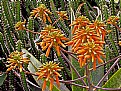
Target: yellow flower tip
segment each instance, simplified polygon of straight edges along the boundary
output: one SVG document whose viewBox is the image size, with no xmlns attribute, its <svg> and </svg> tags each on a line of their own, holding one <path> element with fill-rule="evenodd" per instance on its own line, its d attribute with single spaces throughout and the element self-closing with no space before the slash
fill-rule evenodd
<svg viewBox="0 0 121 91">
<path fill-rule="evenodd" d="M 42 19 L 45 24 L 46 20 L 48 20 L 51 24 L 52 22 L 49 16 L 48 15 L 48 14 L 52 14 L 46 7 L 44 4 L 40 4 L 40 6 L 36 8 L 33 9 L 35 10 L 31 10 L 33 11 L 29 13 L 31 14 L 30 17 L 38 18 L 37 17 Z"/>
<path fill-rule="evenodd" d="M 20 69 L 19 69 L 21 73 L 22 71 L 22 65 L 20 65 Z"/>
<path fill-rule="evenodd" d="M 107 32 L 108 34 L 112 32 L 112 30 L 107 30 Z"/>
<path fill-rule="evenodd" d="M 22 22 L 20 21 L 15 24 L 15 29 L 18 30 L 22 30 L 26 29 L 25 26 L 26 20 L 23 21 L 25 22 Z"/>
<path fill-rule="evenodd" d="M 43 89 L 43 91 L 45 90 L 46 86 L 46 82 L 49 81 L 50 83 L 50 90 L 52 90 L 53 86 L 54 79 L 59 87 L 59 78 L 57 78 L 61 75 L 56 71 L 60 71 L 62 68 L 63 67 L 59 67 L 59 62 L 58 64 L 52 61 L 51 61 L 44 63 L 40 68 L 39 66 L 38 72 L 35 73 L 39 76 L 38 77 L 37 79 L 39 80 L 43 78 L 45 78 L 42 89 Z"/>
<path fill-rule="evenodd" d="M 56 11 L 56 12 L 61 18 L 61 20 L 65 20 L 63 19 L 68 20 L 67 12 L 65 11 Z"/>
<path fill-rule="evenodd" d="M 117 24 L 117 22 L 119 19 L 119 17 L 115 16 L 110 16 L 107 20 L 107 24 L 112 24 L 113 25 Z"/>
<path fill-rule="evenodd" d="M 121 41 L 118 42 L 119 46 L 121 46 Z"/>
<path fill-rule="evenodd" d="M 23 55 L 25 53 L 21 52 L 16 51 L 12 52 L 9 56 L 10 57 L 6 59 L 8 60 L 7 63 L 10 64 L 6 66 L 10 68 L 7 69 L 7 71 L 13 70 L 11 69 L 16 69 L 16 66 L 20 71 L 21 73 L 22 71 L 22 67 L 23 69 L 22 65 L 26 63 L 27 64 L 30 62 L 28 58 L 24 58 Z"/>
</svg>

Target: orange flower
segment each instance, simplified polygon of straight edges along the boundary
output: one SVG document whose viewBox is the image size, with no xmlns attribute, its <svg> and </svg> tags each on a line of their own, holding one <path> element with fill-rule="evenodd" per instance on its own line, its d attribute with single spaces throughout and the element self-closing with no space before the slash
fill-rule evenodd
<svg viewBox="0 0 121 91">
<path fill-rule="evenodd" d="M 95 31 L 92 27 L 91 29 L 88 25 L 84 28 L 80 29 L 76 30 L 76 31 L 72 39 L 72 42 L 68 42 L 65 44 L 70 45 L 72 45 L 72 49 L 75 53 L 76 52 L 81 44 L 89 41 L 91 42 L 92 41 L 100 41 L 101 40 L 99 36 L 98 37 L 96 33 L 95 35 Z"/>
<path fill-rule="evenodd" d="M 77 55 L 78 53 L 78 60 L 80 64 L 80 67 L 84 66 L 87 62 L 93 62 L 93 68 L 95 71 L 96 67 L 96 61 L 98 61 L 98 63 L 102 63 L 104 61 L 99 57 L 105 57 L 104 53 L 102 52 L 103 50 L 103 44 L 105 43 L 104 40 L 105 36 L 107 33 L 107 31 L 105 29 L 105 25 L 104 23 L 97 20 L 96 20 L 92 23 L 90 23 L 89 19 L 83 16 L 79 16 L 78 18 L 74 20 L 70 26 L 74 25 L 74 28 L 72 30 L 72 34 L 74 34 L 71 41 L 65 43 L 65 44 L 70 46 L 71 44 L 72 48 L 72 52 L 73 50 Z"/>
<path fill-rule="evenodd" d="M 95 30 L 97 34 L 97 36 L 102 36 L 102 39 L 103 41 L 106 34 L 105 26 L 106 26 L 104 23 L 97 20 L 95 20 L 93 24 L 92 22 L 89 26 L 91 28 Z"/>
<path fill-rule="evenodd" d="M 59 57 L 60 55 L 60 46 L 64 47 L 65 48 L 66 47 L 63 43 L 62 41 L 68 40 L 65 36 L 64 38 L 64 34 L 62 34 L 60 30 L 52 28 L 48 28 L 47 26 L 46 30 L 41 31 L 41 35 L 42 41 L 43 42 L 35 43 L 41 46 L 42 50 L 46 50 L 47 49 L 46 53 L 46 57 L 48 57 L 51 49 L 53 46 L 56 50 Z"/>
<path fill-rule="evenodd" d="M 9 56 L 11 58 L 6 59 L 9 61 L 6 61 L 10 64 L 6 66 L 10 68 L 7 69 L 7 72 L 11 70 L 16 68 L 17 67 L 20 71 L 21 73 L 22 71 L 23 66 L 22 68 L 23 64 L 26 64 L 24 63 L 28 64 L 30 60 L 27 58 L 23 58 L 22 54 L 23 56 L 23 52 L 14 51 L 16 52 L 12 52 Z"/>
<path fill-rule="evenodd" d="M 47 25 L 46 28 L 45 26 L 43 30 L 41 30 L 41 38 L 44 38 L 49 35 L 49 33 L 56 31 L 61 32 L 59 29 L 55 29 L 52 25 Z"/>
<path fill-rule="evenodd" d="M 119 20 L 119 17 L 115 16 L 110 16 L 107 20 L 107 24 L 109 24 L 116 25 L 118 20 Z"/>
<path fill-rule="evenodd" d="M 25 19 L 24 22 L 22 22 L 20 21 L 15 24 L 15 29 L 18 30 L 22 30 L 26 29 L 24 23 L 25 25 L 26 21 Z"/>
<path fill-rule="evenodd" d="M 102 42 L 97 42 L 99 41 L 95 42 L 91 42 L 83 43 L 82 46 L 80 46 L 77 52 L 79 60 L 80 66 L 80 67 L 84 66 L 87 62 L 91 60 L 93 63 L 93 69 L 96 69 L 96 65 L 94 64 L 96 64 L 96 60 L 98 60 L 98 63 L 103 63 L 103 60 L 99 57 L 103 56 L 101 57 L 105 57 L 104 53 L 103 52 L 102 53 L 103 49 L 101 45 L 102 44 L 104 44 L 103 40 Z"/>
<path fill-rule="evenodd" d="M 46 17 L 47 19 L 51 24 L 52 22 L 49 16 L 48 15 L 48 14 L 52 14 L 46 7 L 44 4 L 39 4 L 41 5 L 33 10 L 32 11 L 30 17 L 34 16 L 34 18 L 38 17 L 42 19 L 44 22 L 45 24 L 46 21 Z"/>
<path fill-rule="evenodd" d="M 63 19 L 68 20 L 67 12 L 65 11 L 56 11 L 59 16 L 60 16 L 61 20 L 65 20 Z"/>
<path fill-rule="evenodd" d="M 74 34 L 76 30 L 80 29 L 80 28 L 85 26 L 90 23 L 89 19 L 84 16 L 79 16 L 79 17 L 75 19 L 72 23 L 72 24 L 69 25 L 72 26 L 74 25 L 74 27 L 72 31 L 72 34 Z"/>
<path fill-rule="evenodd" d="M 53 85 L 54 80 L 55 80 L 58 87 L 60 87 L 60 85 L 59 78 L 57 78 L 62 76 L 56 71 L 62 71 L 60 70 L 64 67 L 59 67 L 59 62 L 58 64 L 54 62 L 50 61 L 51 62 L 47 62 L 42 65 L 38 70 L 38 72 L 36 72 L 36 76 L 37 74 L 38 76 L 37 80 L 39 80 L 43 78 L 44 78 L 44 82 L 42 87 L 42 91 L 44 91 L 46 87 L 46 82 L 49 81 L 50 83 L 50 91 L 52 91 Z"/>
</svg>

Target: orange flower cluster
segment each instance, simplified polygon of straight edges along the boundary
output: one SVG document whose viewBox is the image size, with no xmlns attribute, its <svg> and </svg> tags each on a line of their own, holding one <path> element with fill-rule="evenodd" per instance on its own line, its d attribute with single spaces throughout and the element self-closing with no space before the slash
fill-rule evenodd
<svg viewBox="0 0 121 91">
<path fill-rule="evenodd" d="M 76 30 L 80 29 L 81 27 L 85 27 L 86 25 L 90 23 L 89 19 L 84 16 L 79 16 L 77 19 L 72 22 L 73 23 L 69 25 L 72 26 L 74 25 L 74 27 L 72 31 L 72 34 L 74 34 Z"/>
<path fill-rule="evenodd" d="M 116 25 L 118 20 L 119 20 L 119 17 L 115 16 L 110 16 L 107 20 L 107 24 L 109 24 Z"/>
<path fill-rule="evenodd" d="M 58 87 L 60 87 L 59 77 L 58 79 L 58 77 L 62 76 L 56 71 L 61 71 L 62 67 L 59 67 L 59 62 L 58 64 L 54 62 L 50 61 L 51 62 L 47 62 L 42 65 L 39 69 L 37 73 L 36 71 L 36 75 L 38 75 L 37 81 L 38 80 L 39 80 L 43 78 L 45 79 L 42 87 L 42 91 L 44 91 L 45 90 L 47 81 L 51 82 L 50 83 L 50 91 L 52 91 L 53 85 L 54 80 L 55 80 Z"/>
<path fill-rule="evenodd" d="M 93 69 L 96 69 L 96 60 L 98 60 L 98 63 L 102 63 L 104 61 L 99 57 L 105 57 L 103 51 L 102 53 L 103 49 L 103 45 L 105 42 L 104 43 L 104 38 L 106 34 L 105 25 L 104 23 L 100 22 L 97 20 L 92 23 L 84 16 L 79 16 L 78 18 L 74 20 L 70 26 L 74 25 L 74 27 L 72 31 L 72 34 L 74 34 L 72 40 L 64 44 L 71 45 L 72 47 L 72 51 L 73 51 L 79 56 L 77 56 L 79 60 L 78 60 L 80 64 L 80 67 L 84 66 L 87 62 L 92 61 L 93 63 Z"/>
<path fill-rule="evenodd" d="M 60 20 L 65 20 L 63 19 L 68 20 L 67 12 L 65 11 L 56 11 L 59 16 L 60 16 Z"/>
<path fill-rule="evenodd" d="M 46 57 L 48 57 L 51 49 L 53 46 L 56 50 L 59 57 L 60 55 L 60 46 L 65 47 L 63 48 L 67 47 L 63 44 L 62 40 L 63 41 L 69 40 L 65 37 L 64 38 L 64 33 L 63 35 L 59 29 L 56 29 L 50 25 L 46 27 L 45 26 L 44 30 L 41 31 L 41 34 L 42 42 L 36 43 L 41 46 L 42 50 L 46 50 L 47 49 L 46 53 Z"/>
<path fill-rule="evenodd" d="M 10 68 L 7 69 L 7 72 L 13 70 L 11 69 L 15 69 L 17 67 L 20 71 L 21 73 L 22 71 L 23 66 L 22 68 L 23 64 L 28 64 L 30 60 L 27 58 L 23 58 L 23 56 L 21 56 L 25 53 L 16 51 L 14 52 L 13 52 L 8 56 L 11 58 L 6 59 L 9 61 L 6 61 L 10 64 L 6 66 Z"/>
<path fill-rule="evenodd" d="M 30 17 L 34 16 L 34 18 L 38 17 L 42 19 L 44 22 L 45 23 L 47 19 L 51 24 L 52 22 L 49 16 L 48 15 L 48 14 L 52 14 L 46 7 L 44 4 L 39 4 L 41 5 L 33 10 L 32 11 Z"/>
<path fill-rule="evenodd" d="M 26 29 L 25 26 L 26 20 L 23 21 L 25 22 L 22 22 L 20 21 L 15 24 L 15 29 L 18 30 L 22 30 Z"/>
</svg>

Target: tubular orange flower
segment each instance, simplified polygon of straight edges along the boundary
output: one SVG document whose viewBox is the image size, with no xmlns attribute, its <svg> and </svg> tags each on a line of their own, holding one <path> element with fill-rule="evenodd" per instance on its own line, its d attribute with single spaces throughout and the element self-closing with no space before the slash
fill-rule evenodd
<svg viewBox="0 0 121 91">
<path fill-rule="evenodd" d="M 41 31 L 41 34 L 42 42 L 36 43 L 41 46 L 42 50 L 46 50 L 47 49 L 46 53 L 46 57 L 48 57 L 50 52 L 50 50 L 53 46 L 56 50 L 59 57 L 60 55 L 60 46 L 65 47 L 63 48 L 67 47 L 62 43 L 67 40 L 68 40 L 65 36 L 64 38 L 64 33 L 63 35 L 59 29 L 55 29 L 51 26 L 49 26 L 45 28 L 46 30 Z"/>
<path fill-rule="evenodd" d="M 86 42 L 88 43 L 83 43 L 82 46 L 80 46 L 77 52 L 79 60 L 80 65 L 82 68 L 83 64 L 84 66 L 86 62 L 91 60 L 92 61 L 94 65 L 93 64 L 93 69 L 97 68 L 96 67 L 95 68 L 96 60 L 98 60 L 98 63 L 103 63 L 103 60 L 100 58 L 101 56 L 104 57 L 104 53 L 102 52 L 103 48 L 99 45 L 101 44 L 97 44 L 94 42 Z"/>
<path fill-rule="evenodd" d="M 59 16 L 60 16 L 61 20 L 65 20 L 63 19 L 68 20 L 67 12 L 65 11 L 56 11 Z"/>
<path fill-rule="evenodd" d="M 55 29 L 52 25 L 47 25 L 46 28 L 45 26 L 43 30 L 41 30 L 41 37 L 39 38 L 44 38 L 49 35 L 49 33 L 56 31 L 61 32 L 59 29 Z"/>
<path fill-rule="evenodd" d="M 104 23 L 97 20 L 95 20 L 93 24 L 92 22 L 89 26 L 91 28 L 95 30 L 98 36 L 102 36 L 102 39 L 103 41 L 106 34 L 105 26 L 106 26 Z"/>
<path fill-rule="evenodd" d="M 109 24 L 116 25 L 118 20 L 119 20 L 119 17 L 115 16 L 110 16 L 107 20 L 107 24 Z"/>
<path fill-rule="evenodd" d="M 79 16 L 79 17 L 75 19 L 72 23 L 72 24 L 69 25 L 72 26 L 74 25 L 74 28 L 72 30 L 72 34 L 74 34 L 76 30 L 80 29 L 80 28 L 85 26 L 90 23 L 89 19 L 84 16 Z"/>
<path fill-rule="evenodd" d="M 28 64 L 30 60 L 27 58 L 23 58 L 23 56 L 21 56 L 25 53 L 16 51 L 14 52 L 13 52 L 8 56 L 11 58 L 6 59 L 9 61 L 6 61 L 10 64 L 6 66 L 10 68 L 7 69 L 7 72 L 11 70 L 16 68 L 17 67 L 20 71 L 21 73 L 22 71 L 23 66 L 22 68 L 23 64 L 26 64 L 24 63 Z"/>
<path fill-rule="evenodd" d="M 42 91 L 44 91 L 46 87 L 46 82 L 49 81 L 50 83 L 50 91 L 52 91 L 54 79 L 56 81 L 58 88 L 60 85 L 59 78 L 58 77 L 62 76 L 56 71 L 62 71 L 60 70 L 64 67 L 59 67 L 59 62 L 58 64 L 54 62 L 50 61 L 51 62 L 47 62 L 42 65 L 38 70 L 38 72 L 36 72 L 36 76 L 37 74 L 38 76 L 37 80 L 39 80 L 43 78 L 44 78 L 44 83 L 43 84 Z"/>
<path fill-rule="evenodd" d="M 24 23 L 25 25 L 26 21 L 25 19 L 24 22 L 22 22 L 20 21 L 15 24 L 15 29 L 18 30 L 22 30 L 26 29 Z"/>
<path fill-rule="evenodd" d="M 91 41 L 89 42 L 95 41 L 99 42 L 101 40 L 99 36 L 96 36 L 98 35 L 94 33 L 96 33 L 94 29 L 90 28 L 88 25 L 84 28 L 80 29 L 76 30 L 76 31 L 72 39 L 72 41 L 65 43 L 68 45 L 72 45 L 72 51 L 76 52 L 81 44 L 86 42 Z"/>
<path fill-rule="evenodd" d="M 46 20 L 47 19 L 51 24 L 52 22 L 49 16 L 48 15 L 48 14 L 52 14 L 46 7 L 44 4 L 39 4 L 41 5 L 33 10 L 32 11 L 30 17 L 34 16 L 34 18 L 38 17 L 42 19 L 44 22 L 45 24 Z"/>
</svg>

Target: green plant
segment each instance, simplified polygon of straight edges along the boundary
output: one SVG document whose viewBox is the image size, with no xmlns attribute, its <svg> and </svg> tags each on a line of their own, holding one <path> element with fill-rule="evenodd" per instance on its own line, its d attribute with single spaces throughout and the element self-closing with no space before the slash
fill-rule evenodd
<svg viewBox="0 0 121 91">
<path fill-rule="evenodd" d="M 19 0 L 13 1 L 5 0 L 1 0 L 0 3 L 1 4 L 0 8 L 2 12 L 0 14 L 1 23 L 0 30 L 0 50 L 1 48 L 0 65 L 1 69 L 0 74 L 0 90 L 10 91 L 17 90 L 22 88 L 22 91 L 35 91 L 44 90 L 47 83 L 47 90 L 49 90 L 48 88 L 50 85 L 50 90 L 57 91 L 91 91 L 107 91 L 109 90 L 114 91 L 121 90 L 121 81 L 120 72 L 121 74 L 120 66 L 121 68 L 120 53 L 121 49 L 120 47 L 121 15 L 121 0 L 118 3 L 113 0 L 107 2 L 103 0 L 95 1 L 97 5 L 93 7 L 91 2 L 84 0 L 72 0 L 68 1 L 62 0 L 51 0 L 47 1 L 43 0 L 39 1 L 33 0 Z M 50 61 L 54 61 L 51 66 L 55 66 L 54 70 L 63 68 L 60 73 L 56 72 L 50 71 L 46 74 L 40 70 L 43 67 L 47 66 L 47 71 L 49 67 L 52 69 L 53 67 L 46 65 L 42 66 L 46 61 L 46 64 L 51 64 Z M 60 90 L 54 83 L 54 88 L 53 85 L 54 79 L 59 87 L 59 81 L 60 83 Z M 12 63 L 8 66 L 11 67 L 7 69 L 7 62 Z M 39 65 L 40 67 L 39 71 L 40 73 L 37 74 Z M 13 58 L 11 52 L 15 54 Z M 37 81 L 37 77 L 42 80 Z M 55 62 L 60 63 L 57 66 Z M 42 88 L 42 83 L 44 84 Z M 21 52 L 23 53 L 21 56 Z M 60 78 L 58 79 L 58 75 Z M 115 78 L 118 77 L 119 79 Z"/>
</svg>

